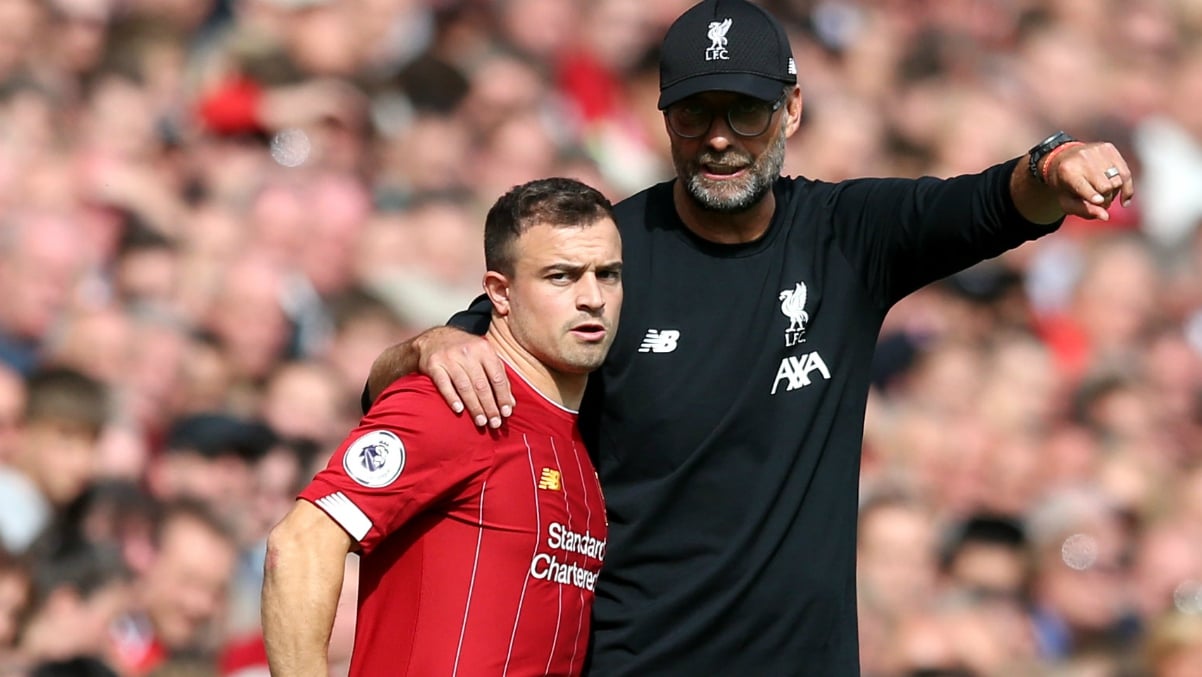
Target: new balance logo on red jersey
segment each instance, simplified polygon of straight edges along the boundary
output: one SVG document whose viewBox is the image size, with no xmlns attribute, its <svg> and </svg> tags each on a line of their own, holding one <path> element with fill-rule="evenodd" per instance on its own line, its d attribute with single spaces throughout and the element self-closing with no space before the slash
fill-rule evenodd
<svg viewBox="0 0 1202 677">
<path fill-rule="evenodd" d="M 666 330 L 649 329 L 639 348 L 639 352 L 644 353 L 650 352 L 657 353 L 669 353 L 674 351 L 677 347 L 677 343 L 681 333 L 677 330 L 666 329 Z"/>
<path fill-rule="evenodd" d="M 543 490 L 560 491 L 562 488 L 561 476 L 560 472 L 554 469 L 543 467 L 538 484 L 538 488 Z"/>
</svg>

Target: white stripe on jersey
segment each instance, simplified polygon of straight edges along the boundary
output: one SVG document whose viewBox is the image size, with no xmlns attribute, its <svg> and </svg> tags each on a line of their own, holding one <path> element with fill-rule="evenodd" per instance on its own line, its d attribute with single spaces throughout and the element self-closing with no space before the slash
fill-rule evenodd
<svg viewBox="0 0 1202 677">
<path fill-rule="evenodd" d="M 471 580 L 468 591 L 463 620 L 461 624 L 461 630 L 458 642 L 452 677 L 457 676 L 461 652 L 463 646 L 468 616 L 472 599 L 480 557 L 482 537 L 484 532 L 483 521 L 485 490 L 487 486 L 486 480 L 481 489 L 479 500 L 478 533 L 476 548 L 473 563 Z"/>
<path fill-rule="evenodd" d="M 557 585 L 558 601 L 556 629 L 553 638 L 544 672 L 550 674 L 551 664 L 557 648 L 559 631 L 562 623 L 563 585 Z M 569 528 L 575 528 L 571 517 L 570 502 L 568 496 L 568 486 L 565 482 L 561 487 L 564 498 L 565 506 Z M 550 437 L 549 440 L 556 462 L 557 469 L 562 473 L 563 466 L 560 461 L 554 437 Z"/>
<path fill-rule="evenodd" d="M 341 492 L 336 492 L 318 499 L 314 502 L 339 524 L 358 542 L 362 540 L 372 528 L 373 524 L 366 514 L 347 497 Z"/>
<path fill-rule="evenodd" d="M 533 495 L 536 517 L 535 534 L 542 534 L 541 514 L 539 509 L 538 478 L 534 465 L 533 454 L 527 435 L 523 434 L 523 441 L 527 449 L 529 465 L 531 473 Z M 509 664 L 511 657 L 517 629 L 524 603 L 524 597 L 529 580 L 529 575 L 523 575 L 523 582 L 522 591 L 520 595 L 518 608 L 515 616 L 505 664 L 503 671 L 503 675 L 507 674 Z M 535 547 L 531 557 L 532 561 L 536 555 L 539 543 L 536 537 Z"/>
</svg>

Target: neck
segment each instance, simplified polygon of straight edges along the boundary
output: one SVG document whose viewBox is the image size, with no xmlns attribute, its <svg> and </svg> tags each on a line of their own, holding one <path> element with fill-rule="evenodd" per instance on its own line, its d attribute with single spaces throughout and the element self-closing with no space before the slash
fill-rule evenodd
<svg viewBox="0 0 1202 677">
<path fill-rule="evenodd" d="M 673 199 L 676 210 L 682 221 L 689 230 L 702 239 L 719 244 L 741 244 L 755 241 L 764 235 L 770 226 L 775 209 L 775 198 L 774 191 L 770 190 L 754 205 L 746 211 L 737 213 L 718 212 L 702 208 L 693 197 L 689 195 L 683 181 L 678 178 L 673 184 Z"/>
<path fill-rule="evenodd" d="M 504 319 L 494 315 L 485 338 L 494 348 L 500 357 L 504 360 L 528 382 L 544 396 L 563 407 L 575 411 L 579 409 L 587 381 L 587 374 L 578 374 L 559 372 L 548 367 L 536 358 L 517 342 Z"/>
</svg>

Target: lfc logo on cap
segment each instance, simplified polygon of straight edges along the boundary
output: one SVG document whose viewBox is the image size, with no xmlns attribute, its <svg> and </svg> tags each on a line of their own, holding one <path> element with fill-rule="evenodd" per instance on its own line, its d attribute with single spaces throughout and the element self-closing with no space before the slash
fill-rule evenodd
<svg viewBox="0 0 1202 677">
<path fill-rule="evenodd" d="M 708 29 L 707 36 L 711 40 L 711 44 L 706 50 L 706 61 L 719 60 L 729 60 L 729 56 L 726 47 L 728 40 L 726 35 L 732 24 L 732 19 L 727 18 L 720 22 L 714 20 L 708 24 Z"/>
</svg>

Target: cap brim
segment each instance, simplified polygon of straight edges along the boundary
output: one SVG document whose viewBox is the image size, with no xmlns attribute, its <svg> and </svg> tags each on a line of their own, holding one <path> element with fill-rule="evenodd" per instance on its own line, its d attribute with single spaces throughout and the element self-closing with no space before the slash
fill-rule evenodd
<svg viewBox="0 0 1202 677">
<path fill-rule="evenodd" d="M 662 110 L 679 101 L 699 93 L 711 91 L 724 91 L 742 94 L 766 101 L 775 101 L 780 97 L 784 87 L 790 83 L 758 75 L 743 73 L 710 73 L 686 79 L 662 89 L 659 97 L 658 108 Z"/>
</svg>

